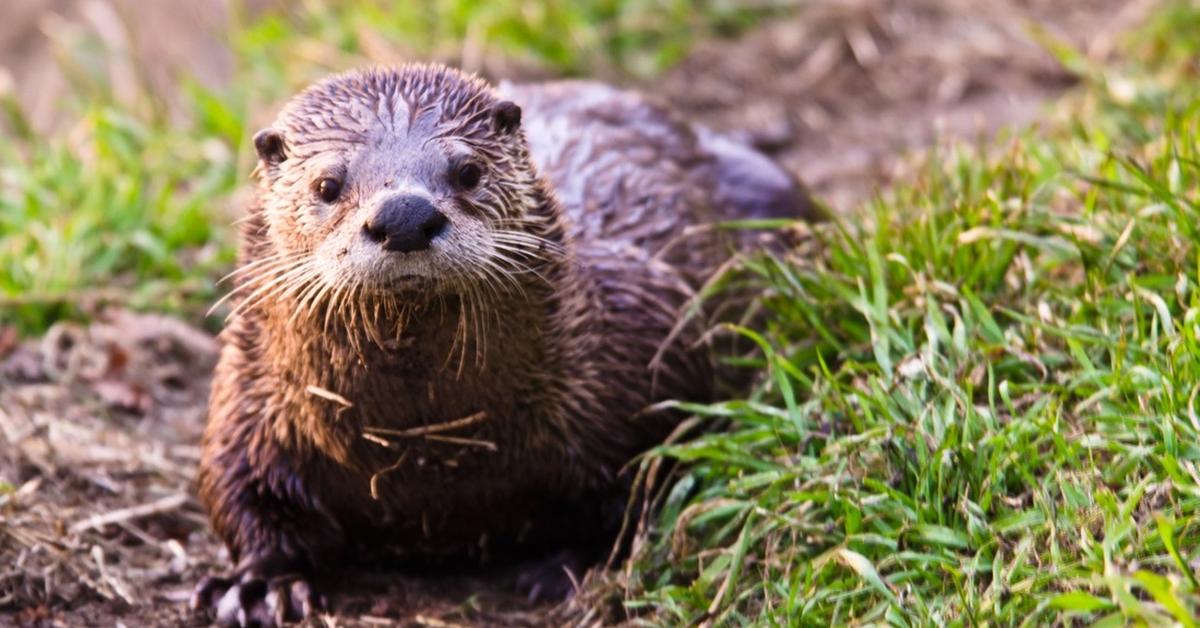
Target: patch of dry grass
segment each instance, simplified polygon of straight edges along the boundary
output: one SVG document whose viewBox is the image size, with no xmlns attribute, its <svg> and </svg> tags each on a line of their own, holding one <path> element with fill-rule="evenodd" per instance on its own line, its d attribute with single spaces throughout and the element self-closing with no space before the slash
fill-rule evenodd
<svg viewBox="0 0 1200 628">
<path fill-rule="evenodd" d="M 216 562 L 218 550 L 207 531 L 207 520 L 192 495 L 207 391 L 208 372 L 215 362 L 215 340 L 174 320 L 145 315 L 120 314 L 85 327 L 63 322 L 42 339 L 16 347 L 4 362 L 0 382 L 0 507 L 0 606 L 17 609 L 21 622 L 55 618 L 96 600 L 115 614 L 174 624 L 183 616 L 181 602 L 199 575 L 199 568 Z"/>
</svg>

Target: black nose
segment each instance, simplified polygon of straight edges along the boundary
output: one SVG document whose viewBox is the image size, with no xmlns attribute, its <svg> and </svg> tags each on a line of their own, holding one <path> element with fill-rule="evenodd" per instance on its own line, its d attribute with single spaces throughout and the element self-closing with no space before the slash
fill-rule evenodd
<svg viewBox="0 0 1200 628">
<path fill-rule="evenodd" d="M 390 251 L 413 252 L 429 248 L 431 240 L 443 232 L 448 222 L 446 216 L 436 209 L 430 201 L 423 197 L 412 195 L 394 197 L 385 201 L 375 214 L 364 226 L 364 231 L 370 239 L 383 245 L 385 249 Z"/>
</svg>

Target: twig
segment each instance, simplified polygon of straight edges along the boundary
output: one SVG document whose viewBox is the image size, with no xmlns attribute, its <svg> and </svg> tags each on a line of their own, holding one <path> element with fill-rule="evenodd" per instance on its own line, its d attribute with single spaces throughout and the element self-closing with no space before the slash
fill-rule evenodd
<svg viewBox="0 0 1200 628">
<path fill-rule="evenodd" d="M 463 625 L 461 624 L 450 623 L 434 617 L 419 614 L 414 617 L 414 621 L 419 625 L 434 628 L 458 628 Z"/>
<path fill-rule="evenodd" d="M 488 417 L 486 411 L 481 411 L 463 418 L 441 423 L 400 430 L 378 427 L 365 427 L 364 431 L 373 434 L 411 438 L 435 434 L 468 426 L 483 421 Z"/>
<path fill-rule="evenodd" d="M 318 386 L 309 384 L 306 388 L 306 392 L 308 393 L 339 404 L 347 408 L 353 407 L 353 403 L 343 396 Z"/>
<path fill-rule="evenodd" d="M 393 443 L 387 440 L 369 433 L 363 433 L 363 438 L 369 441 L 380 445 L 386 447 L 392 447 Z"/>
<path fill-rule="evenodd" d="M 106 561 L 102 548 L 98 545 L 91 546 L 91 555 L 98 570 L 102 581 L 106 582 L 113 591 L 129 605 L 134 606 L 138 605 L 138 600 L 130 590 L 127 583 L 109 570 Z"/>
<path fill-rule="evenodd" d="M 177 509 L 189 500 L 187 494 L 174 494 L 150 503 L 112 511 L 102 514 L 95 515 L 74 524 L 68 529 L 72 533 L 77 533 L 111 524 L 127 521 Z"/>
<path fill-rule="evenodd" d="M 378 483 L 382 476 L 401 467 L 405 460 L 408 452 L 404 451 L 400 456 L 395 463 L 373 474 L 369 481 L 370 493 L 373 499 L 379 500 Z"/>
<path fill-rule="evenodd" d="M 431 434 L 426 436 L 427 440 L 443 442 L 462 445 L 479 447 L 493 451 L 499 451 L 497 446 L 494 442 L 478 439 L 435 435 Z"/>
</svg>

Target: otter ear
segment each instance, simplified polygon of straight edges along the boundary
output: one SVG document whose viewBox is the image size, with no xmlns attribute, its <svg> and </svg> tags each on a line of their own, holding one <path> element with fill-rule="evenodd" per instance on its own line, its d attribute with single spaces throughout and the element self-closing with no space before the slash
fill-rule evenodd
<svg viewBox="0 0 1200 628">
<path fill-rule="evenodd" d="M 521 108 L 513 102 L 505 100 L 498 103 L 492 108 L 492 116 L 494 127 L 498 132 L 505 134 L 510 134 L 519 128 L 521 120 Z"/>
<path fill-rule="evenodd" d="M 286 159 L 284 138 L 280 132 L 272 128 L 268 127 L 257 132 L 253 137 L 253 142 L 258 156 L 266 165 L 277 165 Z"/>
</svg>

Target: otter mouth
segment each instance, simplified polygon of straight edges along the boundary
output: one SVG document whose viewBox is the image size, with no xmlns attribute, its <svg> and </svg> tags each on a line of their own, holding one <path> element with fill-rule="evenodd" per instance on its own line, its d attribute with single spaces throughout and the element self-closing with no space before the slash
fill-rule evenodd
<svg viewBox="0 0 1200 628">
<path fill-rule="evenodd" d="M 428 277 L 416 274 L 404 273 L 374 280 L 368 286 L 371 291 L 381 293 L 396 293 L 420 291 L 427 290 L 434 282 Z"/>
</svg>

